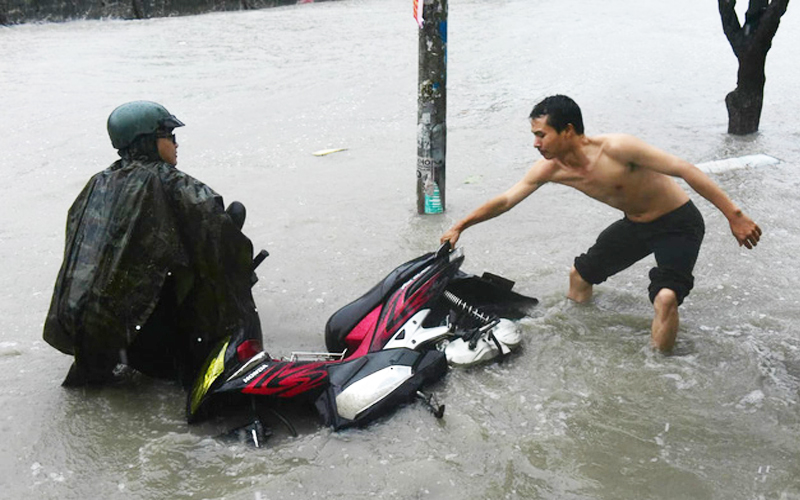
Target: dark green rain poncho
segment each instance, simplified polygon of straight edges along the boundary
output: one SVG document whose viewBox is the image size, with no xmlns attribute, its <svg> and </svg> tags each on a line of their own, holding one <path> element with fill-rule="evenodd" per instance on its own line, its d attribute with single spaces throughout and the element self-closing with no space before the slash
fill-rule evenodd
<svg viewBox="0 0 800 500">
<path fill-rule="evenodd" d="M 222 198 L 209 187 L 150 154 L 121 154 L 122 159 L 91 178 L 68 212 L 64 260 L 58 276 L 44 328 L 44 339 L 55 348 L 76 358 L 64 385 L 105 381 L 119 362 L 151 375 L 179 379 L 188 384 L 217 340 L 244 329 L 246 337 L 261 340 L 260 323 L 251 292 L 253 246 L 225 211 Z"/>
</svg>

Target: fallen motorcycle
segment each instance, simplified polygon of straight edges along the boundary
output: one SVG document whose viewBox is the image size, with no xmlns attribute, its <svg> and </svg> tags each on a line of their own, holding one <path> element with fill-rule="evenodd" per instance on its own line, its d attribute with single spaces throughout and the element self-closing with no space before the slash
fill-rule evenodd
<svg viewBox="0 0 800 500">
<path fill-rule="evenodd" d="M 425 254 L 398 266 L 368 292 L 337 311 L 328 319 L 325 330 L 326 353 L 292 353 L 289 359 L 272 359 L 261 347 L 261 339 L 232 337 L 224 340 L 212 351 L 188 395 L 186 412 L 189 423 L 201 421 L 212 413 L 214 400 L 250 399 L 254 407 L 277 400 L 300 399 L 312 402 L 325 424 L 337 429 L 362 425 L 416 398 L 421 398 L 439 418 L 445 409 L 432 397 L 423 393 L 422 388 L 441 378 L 450 365 L 461 366 L 484 362 L 507 354 L 519 345 L 521 337 L 515 321 L 523 316 L 539 301 L 512 291 L 514 283 L 498 276 L 486 273 L 480 277 L 459 271 L 464 258 L 461 248 L 453 252 L 447 242 L 435 252 Z M 245 429 L 253 444 L 260 446 L 269 433 L 255 410 L 255 420 Z"/>
</svg>

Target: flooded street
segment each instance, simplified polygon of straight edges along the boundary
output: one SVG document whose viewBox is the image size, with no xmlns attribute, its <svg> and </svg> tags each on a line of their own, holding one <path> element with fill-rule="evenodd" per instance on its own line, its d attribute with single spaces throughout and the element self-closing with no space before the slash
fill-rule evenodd
<svg viewBox="0 0 800 500">
<path fill-rule="evenodd" d="M 263 10 L 141 21 L 85 21 L 0 28 L 0 180 L 0 255 L 4 264 L 0 300 L 0 492 L 7 499 L 366 499 L 777 499 L 800 500 L 800 263 L 795 255 L 800 245 L 800 65 L 800 5 L 787 10 L 767 59 L 765 102 L 758 135 L 729 137 L 724 98 L 735 87 L 736 60 L 724 36 L 715 3 L 684 0 L 654 4 L 633 1 L 451 0 L 449 22 L 447 212 L 422 218 L 415 211 L 417 33 L 410 0 L 344 0 Z M 324 349 L 324 323 L 330 314 L 367 290 L 396 265 L 437 247 L 439 235 L 476 205 L 514 184 L 537 158 L 527 117 L 536 101 L 555 92 L 570 95 L 582 106 L 587 133 L 628 132 L 695 163 L 759 153 L 783 160 L 778 165 L 728 171 L 712 177 L 764 230 L 762 241 L 752 252 L 738 247 L 722 214 L 695 192 L 690 195 L 706 219 L 706 236 L 695 271 L 696 286 L 681 308 L 681 331 L 674 356 L 655 354 L 648 347 L 652 308 L 646 296 L 652 256 L 599 286 L 592 303 L 581 307 L 565 300 L 570 265 L 620 213 L 564 186 L 545 186 L 510 213 L 464 232 L 465 271 L 489 271 L 517 281 L 517 289 L 542 301 L 534 317 L 523 320 L 523 349 L 504 363 L 451 372 L 432 389 L 447 409 L 439 422 L 421 404 L 410 405 L 363 429 L 334 432 L 298 415 L 298 438 L 278 426 L 268 448 L 256 449 L 215 439 L 219 428 L 185 424 L 183 391 L 179 386 L 134 375 L 111 387 L 75 390 L 59 387 L 72 361 L 40 339 L 62 253 L 67 209 L 90 177 L 117 159 L 105 131 L 106 117 L 119 103 L 139 99 L 159 101 L 187 125 L 177 130 L 179 167 L 249 209 L 244 229 L 256 247 L 270 250 L 253 293 L 261 316 L 266 348 L 275 357 Z M 328 147 L 347 150 L 318 158 L 311 153 Z"/>
</svg>

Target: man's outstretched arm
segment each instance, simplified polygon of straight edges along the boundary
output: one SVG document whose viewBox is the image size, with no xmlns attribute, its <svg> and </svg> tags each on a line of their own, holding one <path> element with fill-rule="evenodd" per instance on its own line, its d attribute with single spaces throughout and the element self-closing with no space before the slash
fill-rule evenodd
<svg viewBox="0 0 800 500">
<path fill-rule="evenodd" d="M 718 208 L 728 220 L 731 230 L 739 245 L 751 249 L 756 246 L 762 234 L 760 227 L 746 215 L 710 177 L 694 165 L 678 157 L 665 152 L 633 137 L 627 137 L 625 141 L 628 152 L 635 163 L 667 175 L 682 178 L 691 188 Z"/>
<path fill-rule="evenodd" d="M 449 241 L 454 248 L 462 232 L 469 227 L 501 215 L 511 209 L 545 183 L 547 175 L 544 160 L 539 160 L 521 180 L 505 192 L 493 198 L 481 205 L 455 224 L 442 235 L 439 242 Z"/>
</svg>

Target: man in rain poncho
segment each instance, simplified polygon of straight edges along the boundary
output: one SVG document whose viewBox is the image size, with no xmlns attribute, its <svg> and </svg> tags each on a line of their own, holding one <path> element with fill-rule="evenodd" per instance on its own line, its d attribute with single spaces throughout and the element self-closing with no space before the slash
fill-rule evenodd
<svg viewBox="0 0 800 500">
<path fill-rule="evenodd" d="M 64 257 L 44 327 L 44 339 L 55 348 L 76 358 L 63 385 L 79 385 L 107 381 L 120 362 L 149 375 L 180 380 L 186 387 L 217 341 L 244 329 L 246 337 L 261 341 L 260 323 L 251 292 L 253 246 L 240 229 L 245 218 L 242 204 L 234 203 L 226 213 L 221 196 L 202 183 L 177 169 L 177 144 L 172 130 L 185 125 L 158 103 L 137 101 L 121 105 L 108 116 L 108 133 L 121 159 L 91 178 L 68 212 Z"/>
</svg>

